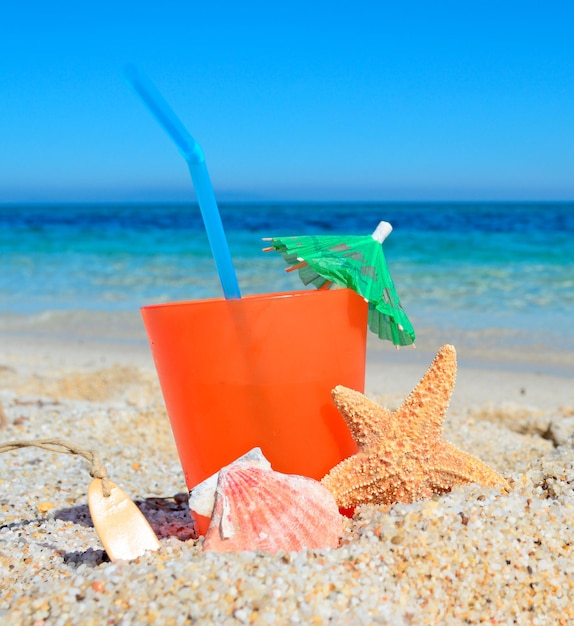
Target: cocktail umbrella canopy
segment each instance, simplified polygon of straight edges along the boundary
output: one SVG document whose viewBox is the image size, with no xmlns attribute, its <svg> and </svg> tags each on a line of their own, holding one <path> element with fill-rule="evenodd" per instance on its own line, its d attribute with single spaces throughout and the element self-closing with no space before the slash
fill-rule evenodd
<svg viewBox="0 0 574 626">
<path fill-rule="evenodd" d="M 312 284 L 318 288 L 329 288 L 333 283 L 352 289 L 362 296 L 369 304 L 369 314 L 368 323 L 369 329 L 383 339 L 391 341 L 397 346 L 413 345 L 415 338 L 415 332 L 401 305 L 388 268 L 381 243 L 392 230 L 390 223 L 381 222 L 372 235 L 358 236 L 331 235 L 276 237 L 267 239 L 271 244 L 265 251 L 275 250 L 280 253 L 289 265 L 286 271 L 297 270 L 304 285 Z"/>
</svg>

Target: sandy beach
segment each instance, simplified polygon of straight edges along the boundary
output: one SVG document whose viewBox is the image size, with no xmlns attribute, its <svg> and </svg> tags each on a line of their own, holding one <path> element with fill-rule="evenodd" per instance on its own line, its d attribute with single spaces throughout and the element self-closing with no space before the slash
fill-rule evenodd
<svg viewBox="0 0 574 626">
<path fill-rule="evenodd" d="M 416 503 L 360 507 L 347 523 L 339 549 L 276 554 L 252 553 L 217 554 L 201 551 L 201 540 L 193 539 L 183 477 L 144 331 L 138 314 L 78 313 L 0 317 L 0 393 L 1 441 L 58 437 L 98 451 L 112 479 L 134 499 L 160 539 L 161 549 L 130 562 L 109 562 L 92 525 L 87 506 L 88 470 L 83 459 L 32 448 L 0 454 L 0 621 L 5 624 L 47 626 L 71 624 L 327 624 L 566 624 L 574 622 L 574 354 L 568 346 L 542 346 L 505 330 L 450 332 L 418 326 L 417 350 L 394 348 L 369 339 L 366 394 L 392 409 L 398 406 L 422 377 L 439 347 L 452 342 L 458 353 L 457 383 L 444 427 L 444 437 L 501 473 L 512 486 L 509 493 L 473 485 L 455 489 L 447 495 Z"/>
</svg>

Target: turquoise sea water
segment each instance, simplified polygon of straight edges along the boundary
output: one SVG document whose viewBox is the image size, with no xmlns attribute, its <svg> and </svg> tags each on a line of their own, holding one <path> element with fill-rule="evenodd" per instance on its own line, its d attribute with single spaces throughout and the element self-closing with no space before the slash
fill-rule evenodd
<svg viewBox="0 0 574 626">
<path fill-rule="evenodd" d="M 542 334 L 574 334 L 574 203 L 343 203 L 243 203 L 221 205 L 221 212 L 242 293 L 249 294 L 302 288 L 296 273 L 286 274 L 283 259 L 274 253 L 263 253 L 261 237 L 304 234 L 367 234 L 382 220 L 390 221 L 395 230 L 384 243 L 385 255 L 404 309 L 415 323 L 463 328 L 514 327 Z M 0 206 L 0 313 L 31 314 L 56 310 L 136 310 L 143 305 L 159 302 L 220 297 L 222 293 L 197 206 L 180 204 L 68 205 Z"/>
</svg>

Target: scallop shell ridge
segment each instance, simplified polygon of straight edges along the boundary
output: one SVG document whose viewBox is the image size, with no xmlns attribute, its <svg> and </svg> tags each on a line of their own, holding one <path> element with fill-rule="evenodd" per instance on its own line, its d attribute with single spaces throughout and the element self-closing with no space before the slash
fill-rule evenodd
<svg viewBox="0 0 574 626">
<path fill-rule="evenodd" d="M 342 518 L 332 494 L 317 481 L 301 476 L 284 474 L 246 462 L 229 465 L 220 471 L 215 496 L 215 503 L 211 521 L 204 540 L 203 549 L 220 551 L 263 550 L 268 552 L 336 548 L 342 533 Z"/>
</svg>

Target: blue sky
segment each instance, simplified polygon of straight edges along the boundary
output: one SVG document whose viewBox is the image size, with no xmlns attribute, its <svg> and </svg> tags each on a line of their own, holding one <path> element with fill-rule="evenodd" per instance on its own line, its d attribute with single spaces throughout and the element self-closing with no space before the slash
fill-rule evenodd
<svg viewBox="0 0 574 626">
<path fill-rule="evenodd" d="M 150 78 L 202 146 L 218 199 L 429 200 L 454 199 L 574 199 L 574 6 L 569 2 L 448 2 L 324 1 L 257 2 L 179 1 L 22 2 L 0 10 L 0 202 L 56 200 L 184 200 L 193 196 L 190 176 L 181 156 L 123 79 L 122 68 L 133 63 Z"/>
</svg>

